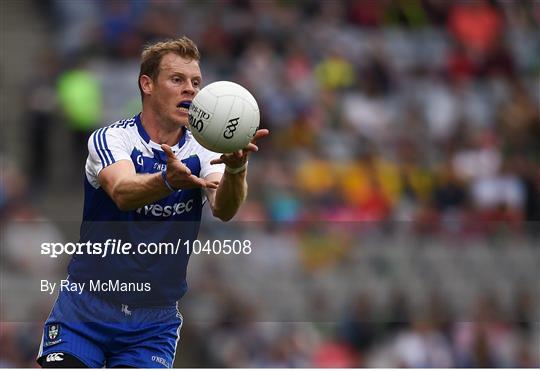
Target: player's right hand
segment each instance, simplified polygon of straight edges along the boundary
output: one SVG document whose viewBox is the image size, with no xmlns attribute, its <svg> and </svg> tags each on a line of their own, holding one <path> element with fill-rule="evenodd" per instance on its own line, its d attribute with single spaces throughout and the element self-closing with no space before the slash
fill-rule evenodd
<svg viewBox="0 0 540 371">
<path fill-rule="evenodd" d="M 176 189 L 205 188 L 216 189 L 218 185 L 214 182 L 207 181 L 192 174 L 189 168 L 178 159 L 174 154 L 171 147 L 166 144 L 162 144 L 161 147 L 167 156 L 167 181 Z"/>
</svg>

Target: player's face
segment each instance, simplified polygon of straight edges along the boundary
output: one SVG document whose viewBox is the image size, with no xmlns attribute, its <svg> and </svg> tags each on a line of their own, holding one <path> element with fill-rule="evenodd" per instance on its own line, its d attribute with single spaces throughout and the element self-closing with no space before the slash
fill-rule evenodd
<svg viewBox="0 0 540 371">
<path fill-rule="evenodd" d="M 187 102 L 191 102 L 200 89 L 202 79 L 198 61 L 186 59 L 173 53 L 169 53 L 163 57 L 161 61 L 159 74 L 152 93 L 152 98 L 156 112 L 166 124 L 177 126 L 182 125 L 187 125 L 188 121 L 188 108 Z"/>
</svg>

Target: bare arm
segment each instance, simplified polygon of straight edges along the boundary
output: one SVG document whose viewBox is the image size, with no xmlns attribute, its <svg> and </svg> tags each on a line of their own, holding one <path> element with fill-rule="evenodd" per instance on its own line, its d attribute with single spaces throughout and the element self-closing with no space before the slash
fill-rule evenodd
<svg viewBox="0 0 540 371">
<path fill-rule="evenodd" d="M 204 179 L 220 184 L 217 189 L 207 189 L 207 196 L 214 216 L 224 221 L 230 220 L 237 212 L 240 206 L 245 200 L 247 196 L 247 192 L 248 188 L 246 178 L 246 170 L 238 174 L 230 174 L 226 170 L 224 174 L 216 173 L 211 174 Z"/>
<path fill-rule="evenodd" d="M 247 171 L 247 167 L 243 171 L 233 174 L 226 169 L 223 175 L 215 173 L 209 175 L 204 179 L 210 182 L 219 182 L 217 189 L 207 189 L 207 196 L 214 216 L 224 221 L 230 220 L 237 212 L 240 206 L 245 200 L 247 196 L 248 187 L 246 179 Z M 247 164 L 247 158 L 249 153 L 258 151 L 258 147 L 254 144 L 256 140 L 269 134 L 269 130 L 263 129 L 257 131 L 253 141 L 244 149 L 231 154 L 223 154 L 220 159 L 212 160 L 210 164 L 225 163 L 228 168 L 237 169 Z"/>
<path fill-rule="evenodd" d="M 133 210 L 163 198 L 171 194 L 171 190 L 166 186 L 160 172 L 152 174 L 137 174 L 133 165 L 129 160 L 121 160 L 109 166 L 101 171 L 99 175 L 99 183 L 115 203 L 119 209 L 124 211 Z M 162 148 L 167 154 L 168 158 L 167 165 L 167 179 L 170 185 L 176 189 L 203 188 L 216 188 L 215 184 L 192 175 L 190 170 L 179 160 L 174 155 L 170 147 L 164 144 Z"/>
</svg>

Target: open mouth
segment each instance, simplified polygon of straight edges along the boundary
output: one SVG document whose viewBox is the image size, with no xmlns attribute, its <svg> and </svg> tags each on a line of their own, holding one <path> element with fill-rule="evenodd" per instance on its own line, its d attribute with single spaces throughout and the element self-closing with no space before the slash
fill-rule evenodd
<svg viewBox="0 0 540 371">
<path fill-rule="evenodd" d="M 183 111 L 188 112 L 189 108 L 191 104 L 191 101 L 186 101 L 188 100 L 184 101 L 183 101 L 178 104 L 177 107 L 178 108 Z"/>
</svg>

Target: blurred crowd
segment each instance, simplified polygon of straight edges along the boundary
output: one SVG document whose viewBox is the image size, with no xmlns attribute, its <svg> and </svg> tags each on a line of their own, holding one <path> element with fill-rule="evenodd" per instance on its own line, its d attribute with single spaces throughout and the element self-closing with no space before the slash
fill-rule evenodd
<svg viewBox="0 0 540 371">
<path fill-rule="evenodd" d="M 475 239 L 510 233 L 513 238 L 538 237 L 540 213 L 540 1 L 361 0 L 310 1 L 250 0 L 192 1 L 153 0 L 75 1 L 35 1 L 56 45 L 43 51 L 24 88 L 27 111 L 24 119 L 30 140 L 25 164 L 6 163 L 0 190 L 0 218 L 5 225 L 14 220 L 44 220 L 29 204 L 26 183 L 44 188 L 39 197 L 46 197 L 53 162 L 44 162 L 51 152 L 59 125 L 72 143 L 63 143 L 65 164 L 78 186 L 86 154 L 86 141 L 92 130 L 140 112 L 137 84 L 140 50 L 147 42 L 187 35 L 199 45 L 204 82 L 231 80 L 246 86 L 259 101 L 262 127 L 269 128 L 272 134 L 260 142 L 261 151 L 251 157 L 249 174 L 250 196 L 236 220 L 263 222 L 268 239 L 273 237 L 273 225 L 292 225 L 296 237 L 291 247 L 300 256 L 289 270 L 344 270 L 348 254 L 339 246 L 355 246 L 374 224 L 388 230 L 402 229 L 426 239 L 450 236 Z M 520 312 L 521 304 L 516 304 L 510 321 L 504 321 L 493 303 L 477 297 L 466 322 L 444 315 L 445 300 L 432 311 L 415 317 L 399 294 L 393 294 L 386 319 L 377 318 L 370 297 L 351 298 L 341 320 L 330 324 L 301 322 L 272 324 L 248 319 L 253 309 L 240 305 L 246 298 L 220 297 L 223 319 L 209 326 L 186 324 L 179 354 L 201 366 L 254 367 L 324 366 L 419 367 L 505 367 L 540 366 L 540 331 L 537 296 L 518 293 L 516 284 L 512 295 L 538 317 Z M 0 349 L 13 349 L 0 356 L 0 365 L 30 365 L 28 356 L 39 337 L 33 333 L 40 326 L 14 327 L 2 325 Z M 13 271 L 38 268 L 14 246 L 6 246 Z M 354 224 L 353 228 L 329 232 L 297 225 L 308 223 Z M 228 313 L 245 313 L 241 321 L 230 320 Z M 59 233 L 49 221 L 43 234 Z"/>
</svg>

